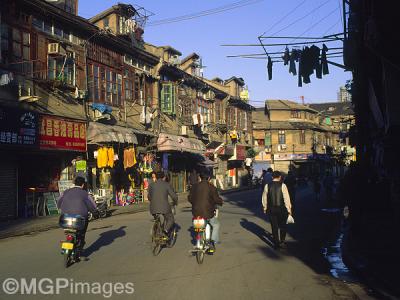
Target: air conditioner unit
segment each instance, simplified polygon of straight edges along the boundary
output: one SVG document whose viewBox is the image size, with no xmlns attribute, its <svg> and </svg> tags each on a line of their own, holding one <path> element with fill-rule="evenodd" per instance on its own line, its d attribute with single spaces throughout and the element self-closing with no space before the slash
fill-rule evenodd
<svg viewBox="0 0 400 300">
<path fill-rule="evenodd" d="M 49 43 L 48 46 L 48 54 L 59 54 L 60 52 L 60 44 L 58 43 Z"/>
<path fill-rule="evenodd" d="M 280 147 L 281 145 L 281 150 L 286 150 L 287 149 L 287 145 L 285 144 L 281 144 Z"/>
<path fill-rule="evenodd" d="M 188 126 L 181 126 L 181 135 L 188 135 Z"/>
</svg>

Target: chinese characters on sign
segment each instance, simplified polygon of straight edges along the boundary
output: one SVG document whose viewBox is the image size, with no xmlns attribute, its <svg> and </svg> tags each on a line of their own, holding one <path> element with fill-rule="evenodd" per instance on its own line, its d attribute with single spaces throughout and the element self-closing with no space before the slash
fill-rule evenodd
<svg viewBox="0 0 400 300">
<path fill-rule="evenodd" d="M 36 113 L 17 109 L 11 108 L 0 107 L 0 145 L 36 147 L 38 146 L 38 116 Z"/>
<path fill-rule="evenodd" d="M 70 150 L 77 151 L 86 152 L 86 125 L 84 122 L 68 120 L 50 116 L 42 116 L 41 120 L 40 131 L 40 149 L 51 149 Z"/>
</svg>

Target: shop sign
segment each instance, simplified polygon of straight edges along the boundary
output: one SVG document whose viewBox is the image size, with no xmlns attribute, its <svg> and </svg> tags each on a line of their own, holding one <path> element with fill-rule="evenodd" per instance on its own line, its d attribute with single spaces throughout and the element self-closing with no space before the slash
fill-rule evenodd
<svg viewBox="0 0 400 300">
<path fill-rule="evenodd" d="M 38 114 L 33 112 L 11 108 L 0 107 L 0 145 L 20 146 L 33 147 L 38 147 Z"/>
<path fill-rule="evenodd" d="M 236 145 L 236 160 L 245 160 L 246 158 L 246 150 L 245 146 L 240 145 Z"/>
<path fill-rule="evenodd" d="M 86 125 L 84 122 L 59 118 L 51 116 L 42 116 L 40 126 L 40 149 L 66 150 L 70 150 L 75 151 L 86 152 Z"/>
<path fill-rule="evenodd" d="M 274 154 L 274 160 L 276 161 L 293 160 L 306 160 L 310 158 L 312 158 L 312 154 L 293 154 L 288 153 L 284 154 Z"/>
<path fill-rule="evenodd" d="M 271 161 L 271 154 L 269 153 L 264 152 L 266 151 L 261 151 L 256 155 L 255 160 L 256 161 Z"/>
</svg>

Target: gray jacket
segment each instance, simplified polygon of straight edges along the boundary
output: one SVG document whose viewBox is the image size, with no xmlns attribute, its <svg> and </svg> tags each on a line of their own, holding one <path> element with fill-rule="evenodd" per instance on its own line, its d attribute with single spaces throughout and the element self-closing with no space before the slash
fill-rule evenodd
<svg viewBox="0 0 400 300">
<path fill-rule="evenodd" d="M 86 191 L 79 187 L 74 187 L 65 191 L 58 200 L 57 206 L 63 214 L 77 214 L 87 218 L 88 211 L 95 212 L 96 210 L 96 206 L 93 201 L 88 197 L 90 197 Z"/>
<path fill-rule="evenodd" d="M 172 199 L 175 205 L 177 205 L 178 197 L 169 183 L 163 180 L 159 179 L 155 182 L 150 184 L 148 194 L 148 198 L 150 202 L 150 213 L 153 214 L 159 213 L 164 214 L 172 212 L 171 207 L 168 200 L 168 194 Z"/>
</svg>

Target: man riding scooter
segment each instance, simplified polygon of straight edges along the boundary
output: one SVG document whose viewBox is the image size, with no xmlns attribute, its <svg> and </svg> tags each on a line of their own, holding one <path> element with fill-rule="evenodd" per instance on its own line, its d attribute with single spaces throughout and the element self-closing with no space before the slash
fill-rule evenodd
<svg viewBox="0 0 400 300">
<path fill-rule="evenodd" d="M 212 227 L 212 233 L 211 235 L 212 245 L 215 249 L 215 244 L 219 242 L 219 221 L 215 214 L 216 214 L 216 206 L 218 205 L 223 206 L 223 200 L 218 194 L 216 187 L 209 182 L 211 176 L 208 171 L 203 171 L 200 176 L 201 181 L 193 185 L 191 189 L 188 197 L 188 201 L 192 204 L 192 214 L 194 218 L 200 217 L 209 220 L 209 222 Z"/>
<path fill-rule="evenodd" d="M 76 177 L 74 182 L 75 186 L 66 190 L 60 197 L 57 202 L 57 206 L 61 211 L 62 215 L 66 214 L 77 215 L 86 220 L 84 228 L 80 231 L 81 243 L 80 247 L 82 250 L 85 243 L 85 235 L 87 230 L 88 224 L 88 213 L 89 211 L 95 214 L 97 213 L 96 204 L 85 189 L 85 179 L 82 177 Z"/>
</svg>

